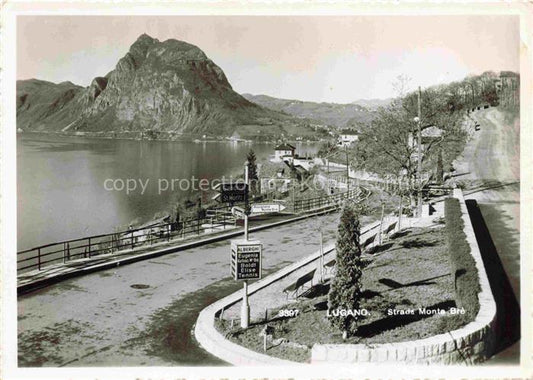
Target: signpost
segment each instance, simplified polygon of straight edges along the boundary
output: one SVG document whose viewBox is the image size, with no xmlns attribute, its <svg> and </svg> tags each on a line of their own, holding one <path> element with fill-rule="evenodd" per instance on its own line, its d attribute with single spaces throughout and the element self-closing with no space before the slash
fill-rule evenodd
<svg viewBox="0 0 533 380">
<path fill-rule="evenodd" d="M 262 246 L 260 241 L 248 239 L 248 216 L 250 212 L 248 195 L 249 187 L 248 160 L 245 164 L 245 174 L 244 182 L 221 183 L 214 188 L 219 191 L 219 196 L 216 198 L 223 202 L 245 202 L 244 209 L 240 207 L 232 207 L 231 211 L 234 216 L 244 218 L 244 240 L 233 240 L 231 243 L 231 259 L 230 263 L 231 275 L 234 279 L 243 281 L 243 300 L 241 310 L 241 328 L 249 328 L 250 314 L 248 296 L 248 279 L 261 279 L 261 268 Z"/>
<path fill-rule="evenodd" d="M 231 276 L 236 280 L 261 279 L 261 267 L 262 245 L 260 241 L 254 240 L 233 240 L 231 243 Z"/>
<path fill-rule="evenodd" d="M 249 328 L 250 313 L 248 298 L 248 285 L 247 280 L 261 278 L 261 269 L 262 245 L 260 241 L 255 240 L 255 241 L 245 239 L 243 240 L 233 240 L 231 243 L 231 276 L 236 280 L 243 280 L 243 300 L 241 310 L 241 328 Z"/>
</svg>

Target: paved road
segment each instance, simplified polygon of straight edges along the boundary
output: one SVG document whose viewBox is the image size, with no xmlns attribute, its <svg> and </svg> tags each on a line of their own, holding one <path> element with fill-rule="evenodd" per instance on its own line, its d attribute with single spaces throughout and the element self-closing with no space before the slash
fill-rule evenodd
<svg viewBox="0 0 533 380">
<path fill-rule="evenodd" d="M 472 113 L 473 118 L 480 123 L 480 131 L 472 131 L 473 138 L 467 146 L 462 157 L 456 164 L 457 174 L 462 174 L 455 179 L 465 181 L 471 187 L 465 190 L 465 199 L 474 199 L 479 203 L 479 208 L 518 302 L 520 301 L 520 162 L 520 142 L 519 138 L 520 128 L 518 120 L 510 120 L 495 107 Z M 496 356 L 491 362 L 498 363 L 516 363 L 520 355 L 518 342 Z"/>
<path fill-rule="evenodd" d="M 200 310 L 217 299 L 233 292 L 243 285 L 229 279 L 229 240 L 68 280 L 31 294 L 20 297 L 18 302 L 19 366 L 86 366 L 195 365 L 224 364 L 199 348 L 191 338 L 190 331 Z M 295 261 L 318 249 L 319 243 L 316 227 L 320 219 L 326 241 L 333 239 L 338 217 L 336 213 L 299 222 L 252 234 L 251 238 L 260 239 L 264 245 L 263 269 L 269 272 Z M 130 287 L 137 284 L 140 289 Z"/>
</svg>

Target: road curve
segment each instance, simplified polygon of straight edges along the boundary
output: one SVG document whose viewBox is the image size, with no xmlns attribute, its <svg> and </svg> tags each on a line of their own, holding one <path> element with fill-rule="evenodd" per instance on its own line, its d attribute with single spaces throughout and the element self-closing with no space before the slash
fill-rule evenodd
<svg viewBox="0 0 533 380">
<path fill-rule="evenodd" d="M 473 120 L 477 121 L 481 127 L 478 131 L 470 130 L 472 138 L 467 145 L 462 157 L 455 162 L 456 171 L 454 179 L 465 184 L 465 198 L 476 200 L 497 252 L 516 298 L 520 302 L 520 124 L 518 118 L 513 118 L 509 112 L 504 112 L 497 108 L 489 108 L 471 114 Z M 501 364 L 507 364 L 518 363 L 520 353 L 519 342 L 496 355 L 490 362 Z"/>
</svg>

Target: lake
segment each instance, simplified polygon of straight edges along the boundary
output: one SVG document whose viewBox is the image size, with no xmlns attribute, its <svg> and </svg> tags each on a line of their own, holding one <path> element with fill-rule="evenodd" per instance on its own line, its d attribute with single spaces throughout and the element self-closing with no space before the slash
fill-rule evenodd
<svg viewBox="0 0 533 380">
<path fill-rule="evenodd" d="M 17 207 L 18 251 L 49 243 L 86 236 L 113 232 L 117 227 L 126 228 L 131 222 L 147 222 L 156 215 L 169 211 L 176 202 L 184 198 L 195 199 L 200 198 L 200 192 L 192 189 L 190 180 L 196 179 L 196 183 L 202 179 L 212 180 L 242 173 L 247 152 L 253 148 L 259 161 L 274 153 L 274 144 L 218 142 L 195 143 L 187 142 L 117 140 L 95 139 L 80 137 L 65 137 L 42 134 L 18 134 L 17 139 Z M 317 143 L 298 143 L 297 154 L 316 153 Z M 207 200 L 205 192 L 203 198 Z"/>
</svg>

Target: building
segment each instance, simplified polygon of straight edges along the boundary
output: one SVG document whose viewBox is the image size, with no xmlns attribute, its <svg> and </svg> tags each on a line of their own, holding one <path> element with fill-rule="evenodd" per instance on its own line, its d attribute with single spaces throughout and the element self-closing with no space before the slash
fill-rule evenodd
<svg viewBox="0 0 533 380">
<path fill-rule="evenodd" d="M 275 153 L 274 157 L 272 161 L 276 162 L 280 162 L 283 161 L 284 157 L 289 157 L 293 158 L 294 157 L 296 148 L 293 146 L 289 144 L 281 144 L 275 147 Z"/>
<path fill-rule="evenodd" d="M 234 141 L 240 141 L 241 139 L 241 138 L 240 134 L 236 131 L 234 131 L 234 132 L 229 139 L 229 140 Z"/>
<path fill-rule="evenodd" d="M 358 135 L 356 134 L 341 134 L 340 136 L 339 134 L 339 139 L 337 145 L 342 147 L 349 146 L 350 146 L 357 141 L 358 141 Z"/>
<path fill-rule="evenodd" d="M 443 130 L 435 126 L 431 126 L 427 128 L 426 128 L 421 131 L 422 144 L 427 144 L 436 139 L 440 139 L 442 136 L 444 132 Z"/>
<path fill-rule="evenodd" d="M 442 138 L 444 131 L 436 126 L 429 126 L 421 130 L 421 152 L 423 158 L 428 147 L 436 141 Z M 417 134 L 409 133 L 408 138 L 408 145 L 414 150 L 411 156 L 411 160 L 415 161 L 418 160 L 417 141 Z"/>
<path fill-rule="evenodd" d="M 500 104 L 504 106 L 518 106 L 520 102 L 520 79 L 519 74 L 512 72 L 506 71 L 502 71 L 496 83 L 496 88 L 498 95 Z"/>
<path fill-rule="evenodd" d="M 260 178 L 261 188 L 261 194 L 265 194 L 277 192 L 280 193 L 284 193 L 288 192 L 292 185 L 291 185 L 293 180 L 291 177 L 279 176 L 275 176 L 277 177 Z"/>
</svg>

